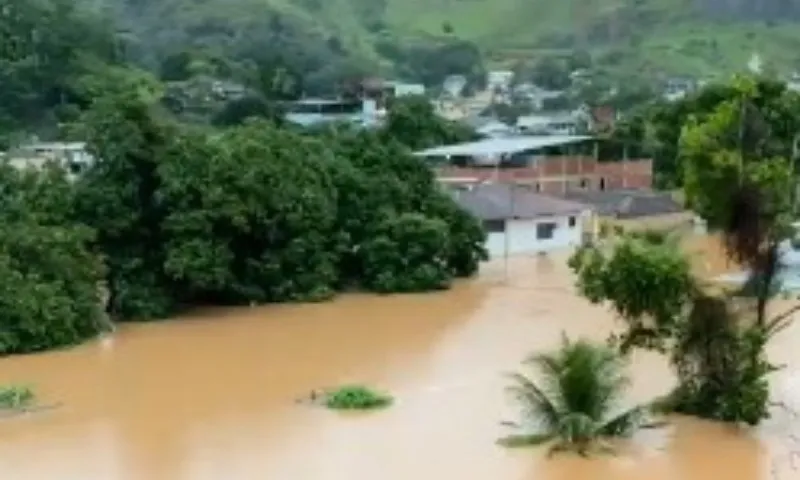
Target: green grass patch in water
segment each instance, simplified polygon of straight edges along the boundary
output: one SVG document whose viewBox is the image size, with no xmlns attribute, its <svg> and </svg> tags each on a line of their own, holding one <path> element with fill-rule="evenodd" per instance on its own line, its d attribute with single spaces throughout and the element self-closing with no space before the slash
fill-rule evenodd
<svg viewBox="0 0 800 480">
<path fill-rule="evenodd" d="M 388 394 L 374 390 L 364 386 L 354 385 L 343 386 L 327 392 L 325 396 L 324 403 L 327 408 L 337 410 L 370 410 L 388 407 L 393 402 L 393 398 Z"/>
<path fill-rule="evenodd" d="M 21 409 L 28 407 L 34 402 L 35 396 L 32 390 L 28 387 L 15 385 L 10 385 L 8 386 L 0 386 L 0 409 L 10 410 Z"/>
</svg>

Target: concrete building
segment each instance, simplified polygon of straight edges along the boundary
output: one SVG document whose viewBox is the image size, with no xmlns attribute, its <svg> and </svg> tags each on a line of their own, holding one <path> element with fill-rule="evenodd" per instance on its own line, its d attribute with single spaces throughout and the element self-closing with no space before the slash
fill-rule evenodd
<svg viewBox="0 0 800 480">
<path fill-rule="evenodd" d="M 444 81 L 442 86 L 445 93 L 446 93 L 451 97 L 456 98 L 460 97 L 463 91 L 467 84 L 467 78 L 462 75 L 449 75 Z"/>
<path fill-rule="evenodd" d="M 514 78 L 514 72 L 510 70 L 496 70 L 487 72 L 487 89 L 494 91 L 495 90 L 499 90 L 504 91 L 509 89 Z"/>
<path fill-rule="evenodd" d="M 86 150 L 86 144 L 82 142 L 49 142 L 45 143 L 35 143 L 18 147 L 5 154 L 5 161 L 16 168 L 40 168 L 49 162 L 55 162 L 74 174 L 78 174 L 94 161 L 94 157 Z"/>
<path fill-rule="evenodd" d="M 396 97 L 408 96 L 413 95 L 419 95 L 421 96 L 426 94 L 426 89 L 424 85 L 419 83 L 408 83 L 392 81 L 389 85 L 392 91 L 392 95 Z"/>
<path fill-rule="evenodd" d="M 633 159 L 602 162 L 597 160 L 596 148 L 597 140 L 584 136 L 551 136 L 521 136 L 506 138 L 493 138 L 480 141 L 435 148 L 416 153 L 421 156 L 441 159 L 433 164 L 439 179 L 445 183 L 476 183 L 488 181 L 529 185 L 535 192 L 552 195 L 564 195 L 572 191 L 598 191 L 628 189 L 652 189 L 652 159 Z"/>
<path fill-rule="evenodd" d="M 366 99 L 362 100 L 330 99 L 317 99 L 309 98 L 283 104 L 286 109 L 286 119 L 291 122 L 303 126 L 312 126 L 335 122 L 345 122 L 367 127 L 377 125 L 382 119 L 385 114 L 384 110 L 377 108 L 376 100 Z"/>
<path fill-rule="evenodd" d="M 517 120 L 516 128 L 523 133 L 535 135 L 576 135 L 580 131 L 582 127 L 588 128 L 580 117 L 571 112 L 562 112 L 564 113 L 549 114 L 527 115 L 520 116 Z"/>
<path fill-rule="evenodd" d="M 486 245 L 490 258 L 501 258 L 508 255 L 531 254 L 544 253 L 574 248 L 580 245 L 584 239 L 583 231 L 584 219 L 591 215 L 591 208 L 579 203 L 538 194 L 526 187 L 504 184 L 472 184 L 453 187 L 452 192 L 457 202 L 464 208 L 482 221 L 487 231 Z"/>
</svg>

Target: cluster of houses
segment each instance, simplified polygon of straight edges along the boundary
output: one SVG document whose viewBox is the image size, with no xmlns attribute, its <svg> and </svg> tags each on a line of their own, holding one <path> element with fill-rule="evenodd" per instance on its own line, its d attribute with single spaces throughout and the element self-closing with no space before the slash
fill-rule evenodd
<svg viewBox="0 0 800 480">
<path fill-rule="evenodd" d="M 606 229 L 668 228 L 703 229 L 702 224 L 668 192 L 659 192 L 652 189 L 653 175 L 651 159 L 618 159 L 614 161 L 600 161 L 597 156 L 597 144 L 603 140 L 587 136 L 563 135 L 541 135 L 483 139 L 479 141 L 424 150 L 416 154 L 430 159 L 439 181 L 464 208 L 483 221 L 488 234 L 487 249 L 491 258 L 544 253 L 567 250 L 601 237 Z"/>
<path fill-rule="evenodd" d="M 619 225 L 625 228 L 646 227 L 691 227 L 696 220 L 667 192 L 652 191 L 653 172 L 651 159 L 620 159 L 616 161 L 598 161 L 595 145 L 602 140 L 587 136 L 563 135 L 521 135 L 516 137 L 492 138 L 461 144 L 444 146 L 420 151 L 415 154 L 427 159 L 443 188 L 452 193 L 457 202 L 481 220 L 488 233 L 487 248 L 492 258 L 523 254 L 536 254 L 572 248 L 602 236 L 602 225 Z M 77 176 L 93 159 L 82 143 L 37 143 L 18 149 L 7 156 L 9 162 L 17 167 L 38 166 L 49 160 L 59 161 Z"/>
<path fill-rule="evenodd" d="M 574 111 L 520 116 L 515 125 L 507 125 L 492 118 L 479 116 L 462 120 L 470 123 L 484 138 L 479 141 L 430 149 L 415 153 L 428 160 L 443 188 L 447 189 L 461 205 L 482 220 L 488 232 L 487 247 L 492 258 L 514 254 L 539 253 L 573 247 L 600 235 L 603 224 L 612 223 L 673 226 L 690 224 L 695 218 L 667 193 L 653 191 L 652 160 L 644 158 L 623 158 L 601 162 L 598 156 L 598 144 L 603 141 L 590 133 L 616 120 L 614 110 L 578 108 Z M 307 127 L 328 122 L 347 122 L 368 127 L 379 125 L 386 114 L 387 103 L 394 97 L 425 94 L 425 86 L 372 80 L 363 83 L 358 97 L 346 99 L 304 99 L 286 104 L 287 120 Z M 37 143 L 20 148 L 6 155 L 7 161 L 17 166 L 39 165 L 48 160 L 58 160 L 76 175 L 93 160 L 82 143 Z M 487 79 L 492 93 L 503 94 L 511 89 L 511 72 L 492 72 Z M 521 87 L 534 97 L 553 95 L 530 86 Z M 457 76 L 449 79 L 452 95 L 461 83 Z"/>
</svg>

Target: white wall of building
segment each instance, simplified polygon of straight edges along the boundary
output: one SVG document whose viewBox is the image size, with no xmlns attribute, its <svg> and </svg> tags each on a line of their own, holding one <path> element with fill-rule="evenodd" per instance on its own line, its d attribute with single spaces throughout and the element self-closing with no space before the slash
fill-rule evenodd
<svg viewBox="0 0 800 480">
<path fill-rule="evenodd" d="M 411 95 L 425 95 L 426 89 L 423 84 L 397 83 L 393 84 L 394 91 L 394 95 L 399 97 Z"/>
<path fill-rule="evenodd" d="M 542 217 L 530 220 L 506 220 L 506 232 L 489 232 L 487 238 L 487 249 L 491 258 L 502 258 L 505 254 L 507 245 L 509 255 L 531 254 L 575 248 L 581 244 L 583 237 L 582 217 L 589 212 L 578 215 L 551 217 Z M 548 237 L 536 234 L 552 227 L 552 235 Z M 547 228 L 546 224 L 555 225 Z M 538 225 L 542 225 L 541 230 Z"/>
</svg>

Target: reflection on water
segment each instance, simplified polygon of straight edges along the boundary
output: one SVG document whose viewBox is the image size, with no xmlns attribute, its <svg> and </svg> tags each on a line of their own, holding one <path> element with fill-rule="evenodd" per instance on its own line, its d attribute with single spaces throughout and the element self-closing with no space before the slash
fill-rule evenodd
<svg viewBox="0 0 800 480">
<path fill-rule="evenodd" d="M 608 312 L 575 297 L 564 259 L 528 258 L 488 265 L 482 277 L 445 293 L 392 297 L 349 295 L 329 304 L 276 306 L 248 309 L 207 311 L 179 321 L 122 327 L 113 338 L 68 351 L 0 360 L 0 381 L 31 382 L 47 401 L 63 401 L 61 410 L 0 422 L 0 468 L 5 478 L 75 480 L 216 480 L 220 479 L 363 480 L 454 479 L 473 480 L 641 480 L 769 479 L 773 464 L 781 463 L 783 478 L 791 479 L 786 426 L 794 421 L 786 417 L 763 427 L 760 438 L 727 427 L 678 418 L 666 430 L 643 432 L 615 456 L 588 460 L 568 457 L 546 460 L 540 450 L 503 450 L 493 443 L 504 432 L 498 422 L 514 418 L 514 409 L 505 396 L 503 373 L 518 368 L 519 361 L 531 351 L 556 345 L 562 332 L 601 339 L 614 327 Z M 313 389 L 347 382 L 367 383 L 394 393 L 398 403 L 388 410 L 367 415 L 345 416 L 292 402 Z M 643 353 L 633 358 L 634 400 L 646 399 L 670 389 L 672 379 L 662 359 Z M 800 329 L 792 329 L 775 344 L 775 357 L 791 365 L 793 348 L 800 339 Z M 790 369 L 777 379 L 778 385 L 790 385 Z"/>
</svg>

